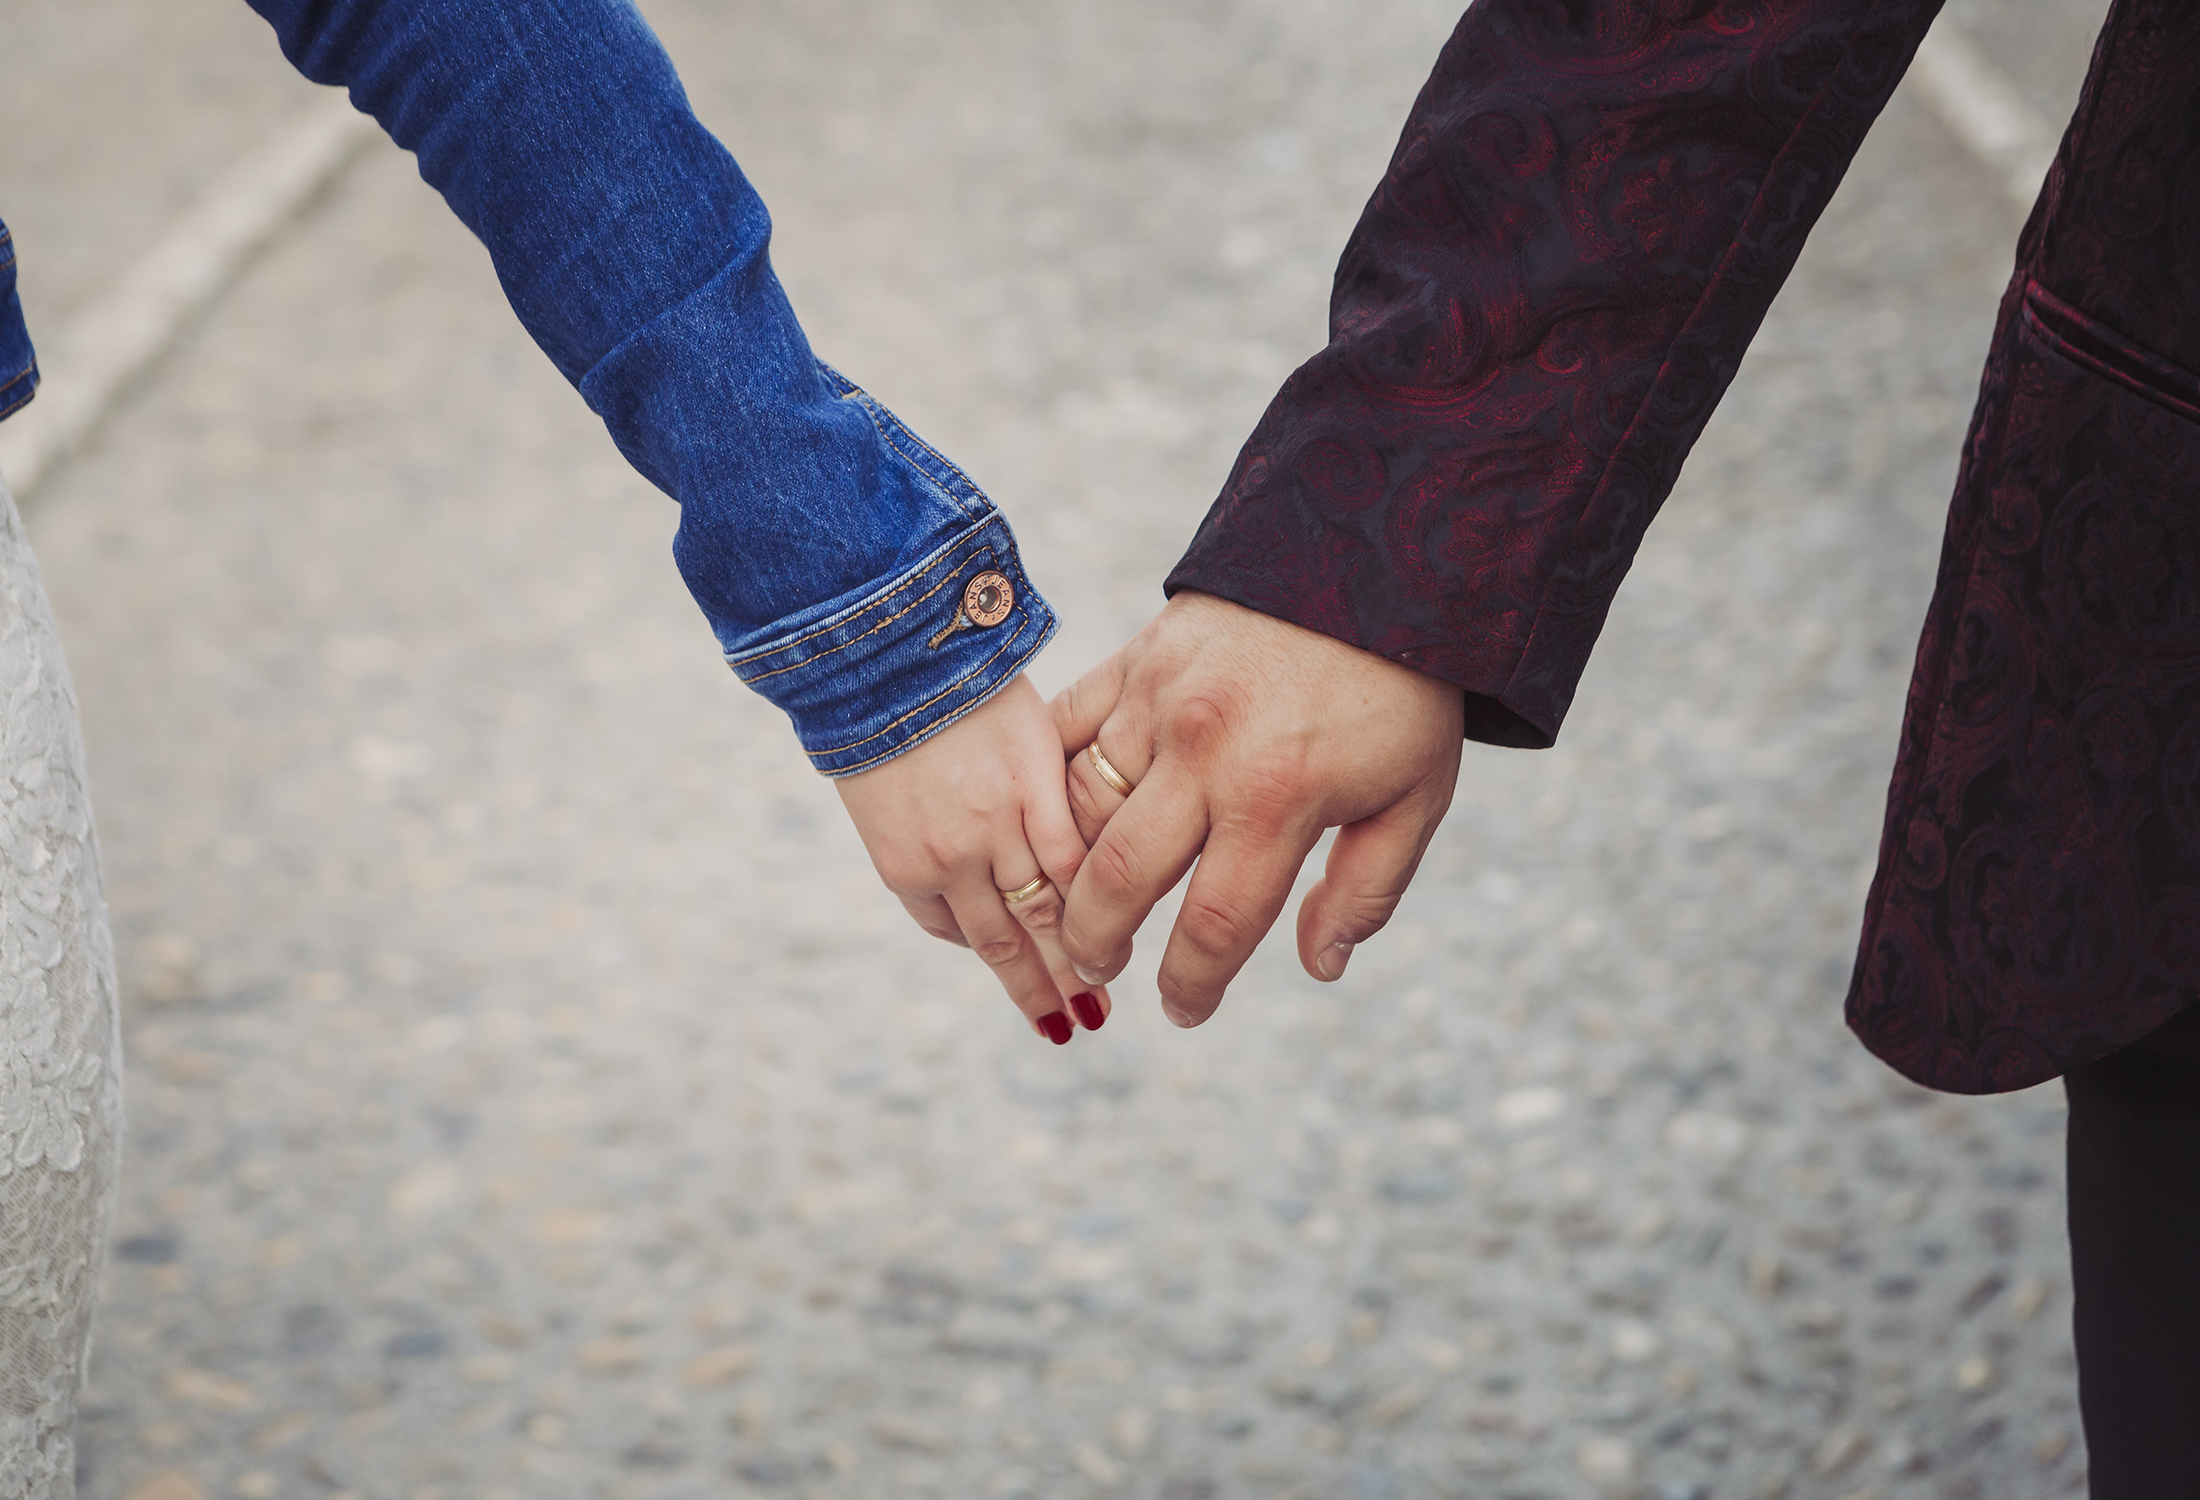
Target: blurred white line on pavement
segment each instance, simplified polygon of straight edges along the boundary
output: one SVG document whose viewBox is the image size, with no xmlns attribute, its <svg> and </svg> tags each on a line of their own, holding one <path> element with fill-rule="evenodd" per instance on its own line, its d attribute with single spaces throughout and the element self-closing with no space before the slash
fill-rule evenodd
<svg viewBox="0 0 2200 1500">
<path fill-rule="evenodd" d="M 59 333 L 42 339 L 33 328 L 43 378 L 35 399 L 0 428 L 0 473 L 21 502 L 92 432 L 121 395 L 168 350 L 179 332 L 221 291 L 249 258 L 351 159 L 376 128 L 339 93 L 322 98 L 287 121 L 218 178 L 174 220 L 156 243 Z"/>
<path fill-rule="evenodd" d="M 1926 103 L 1967 149 L 1995 172 L 2006 196 L 2025 214 L 2031 210 L 2056 151 L 2060 132 L 2025 101 L 2017 89 L 1963 32 L 1943 17 L 1934 24 L 1915 56 L 1910 72 Z"/>
</svg>

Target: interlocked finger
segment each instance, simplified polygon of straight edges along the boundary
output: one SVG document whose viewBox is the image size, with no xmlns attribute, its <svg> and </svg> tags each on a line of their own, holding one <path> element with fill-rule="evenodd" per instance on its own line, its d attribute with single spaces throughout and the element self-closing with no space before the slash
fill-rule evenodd
<svg viewBox="0 0 2200 1500">
<path fill-rule="evenodd" d="M 1151 752 L 1142 749 L 1134 757 L 1127 734 L 1109 735 L 1116 748 L 1112 754 L 1103 748 L 1099 736 L 1070 758 L 1065 769 L 1069 802 L 1080 835 L 1088 845 L 1096 841 L 1110 819 L 1127 803 L 1137 784 L 1150 768 Z"/>
<path fill-rule="evenodd" d="M 1208 834 L 1204 796 L 1196 783 L 1164 761 L 1141 780 L 1133 797 L 1124 801 L 1090 851 L 1077 876 L 1064 917 L 1063 941 L 1081 976 L 1096 982 L 1117 976 L 1130 957 L 1132 937 L 1153 907 L 1191 866 Z"/>
<path fill-rule="evenodd" d="M 991 967 L 1008 995 L 1041 1034 L 1058 1043 L 1067 1041 L 1073 1028 L 1060 993 L 1032 936 L 1009 911 L 1000 890 L 989 882 L 960 886 L 946 895 L 958 927 L 973 951 Z"/>
<path fill-rule="evenodd" d="M 1059 927 L 1064 902 L 1061 893 L 1052 880 L 1042 873 L 1015 887 L 1002 886 L 1002 899 L 1010 914 L 1028 931 L 1035 933 Z"/>
<path fill-rule="evenodd" d="M 1049 879 L 1040 875 L 1023 886 L 1003 891 L 1003 903 L 1036 943 L 1041 958 L 1060 994 L 1068 997 L 1067 1009 L 1077 1025 L 1096 1032 L 1104 1025 L 1111 1008 L 1105 987 L 1080 980 L 1062 947 L 1060 926 L 1065 903 L 1059 888 Z M 1051 1018 L 1041 1017 L 1039 1028 L 1053 1040 L 1058 1027 Z"/>
<path fill-rule="evenodd" d="M 1105 755 L 1096 739 L 1086 747 L 1085 756 L 1088 763 L 1104 782 L 1120 795 L 1127 799 L 1133 792 L 1133 785 L 1113 764 Z"/>
<path fill-rule="evenodd" d="M 1027 849 L 1016 851 L 1005 863 L 997 858 L 993 869 L 1018 874 L 1036 867 L 1042 877 L 1009 888 L 1009 893 L 1020 897 L 1008 907 L 1034 939 L 1060 993 L 1068 997 L 1070 1011 L 1079 1027 L 1096 1032 L 1104 1025 L 1111 1006 L 1104 985 L 1085 983 L 1077 974 L 1063 947 L 1061 924 L 1065 916 L 1067 898 L 1088 851 L 1064 797 L 1040 797 L 1026 803 L 1022 819 Z"/>
</svg>

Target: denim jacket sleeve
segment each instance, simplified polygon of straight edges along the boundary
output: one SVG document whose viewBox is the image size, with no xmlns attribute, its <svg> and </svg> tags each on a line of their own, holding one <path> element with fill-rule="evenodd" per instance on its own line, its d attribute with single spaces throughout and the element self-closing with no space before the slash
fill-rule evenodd
<svg viewBox="0 0 2200 1500">
<path fill-rule="evenodd" d="M 0 420 L 30 400 L 39 382 L 39 373 L 16 291 L 16 255 L 12 239 L 4 223 L 0 223 Z"/>
<path fill-rule="evenodd" d="M 979 489 L 867 395 L 814 357 L 768 261 L 770 216 L 728 152 L 699 123 L 659 42 L 629 0 L 251 0 L 301 73 L 340 85 L 417 159 L 421 174 L 487 247 L 505 293 L 529 333 L 598 414 L 627 459 L 682 506 L 673 555 L 736 673 L 789 714 L 815 767 L 829 776 L 856 773 L 902 752 L 977 706 L 1013 678 L 1054 632 L 1054 616 L 1024 575 L 1008 524 Z"/>
</svg>

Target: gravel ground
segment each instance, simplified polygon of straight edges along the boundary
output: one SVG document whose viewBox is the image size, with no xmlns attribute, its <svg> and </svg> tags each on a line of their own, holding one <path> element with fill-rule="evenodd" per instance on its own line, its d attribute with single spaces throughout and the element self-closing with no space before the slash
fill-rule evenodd
<svg viewBox="0 0 2200 1500">
<path fill-rule="evenodd" d="M 1200 1032 L 1176 1033 L 1135 964 L 1108 1030 L 1057 1051 L 1034 1041 L 971 961 L 907 924 L 777 715 L 730 680 L 668 560 L 673 508 L 632 475 L 505 312 L 484 258 L 393 148 L 370 150 L 31 509 L 85 713 L 125 986 L 133 1129 L 84 1435 L 85 1493 L 100 1500 L 1022 1496 L 2012 1500 L 2082 1491 L 2062 1239 L 2060 1090 L 1960 1101 L 1904 1085 L 1856 1047 L 1838 1018 L 1909 661 L 2015 215 L 1930 115 L 1900 94 L 1857 164 L 1625 587 L 1559 748 L 1538 755 L 1470 747 L 1458 802 L 1397 920 L 1334 988 L 1311 984 L 1278 940 Z M 1051 691 L 1132 630 L 1274 385 L 1320 338 L 1328 269 L 1454 11 L 1429 0 L 980 5 L 943 0 L 652 0 L 698 105 L 774 205 L 781 270 L 817 344 L 995 491 L 1067 626 L 1037 675 Z M 0 60 L 0 168 L 34 322 L 77 304 L 211 167 L 309 92 L 224 0 L 21 0 L 29 44 Z M 2033 0 L 1999 9 L 1994 46 L 2045 113 L 2066 113 L 2088 40 L 2066 11 Z"/>
</svg>

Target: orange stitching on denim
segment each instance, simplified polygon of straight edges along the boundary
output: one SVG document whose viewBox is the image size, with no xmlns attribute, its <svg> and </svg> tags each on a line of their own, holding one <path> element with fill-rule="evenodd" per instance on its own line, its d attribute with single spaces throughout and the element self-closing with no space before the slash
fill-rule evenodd
<svg viewBox="0 0 2200 1500">
<path fill-rule="evenodd" d="M 971 528 L 937 549 L 931 557 L 881 593 L 891 594 L 935 570 L 949 552 L 971 540 L 986 528 L 988 522 Z M 759 649 L 743 656 L 742 661 L 766 658 L 779 654 L 840 627 L 847 615 L 854 615 L 871 606 L 863 605 L 852 609 L 828 622 L 818 625 L 803 635 L 780 646 Z M 729 657 L 728 665 L 739 672 L 739 663 Z"/>
<path fill-rule="evenodd" d="M 963 515 L 982 514 L 989 506 L 973 482 L 957 468 L 896 420 L 890 422 L 881 418 L 882 408 L 870 401 L 865 408 L 886 443 L 894 452 Z M 912 454 L 898 440 L 905 436 L 909 441 L 938 459 L 978 497 L 974 500 L 959 495 Z"/>
<path fill-rule="evenodd" d="M 842 754 L 889 733 L 907 720 L 922 714 L 961 688 L 973 678 L 983 673 L 1013 648 L 1016 641 L 1030 623 L 1020 619 L 1015 630 L 995 653 L 944 687 L 930 699 L 912 708 L 894 720 L 853 742 L 809 752 L 813 756 Z"/>
<path fill-rule="evenodd" d="M 811 665 L 841 650 L 850 647 L 893 624 L 934 597 L 950 584 L 941 582 L 902 609 L 880 620 L 862 634 L 820 651 L 797 662 L 752 676 L 742 673 L 738 665 L 728 662 L 747 685 L 753 685 L 768 678 Z M 778 655 L 839 626 L 822 626 L 800 640 L 772 650 L 768 655 Z M 974 556 L 990 556 L 994 549 L 988 542 L 980 547 Z M 936 564 L 916 576 L 937 571 L 940 565 Z M 959 561 L 949 572 L 959 572 L 962 565 Z"/>
<path fill-rule="evenodd" d="M 908 462 L 965 514 L 981 514 L 992 508 L 980 488 L 954 463 L 910 429 L 861 387 L 853 387 L 843 400 L 858 400 L 888 446 Z M 958 496 L 943 481 L 932 473 L 897 441 L 897 434 L 928 454 L 977 496 L 975 503 Z"/>
<path fill-rule="evenodd" d="M 978 488 L 959 467 L 910 428 L 866 390 L 851 383 L 851 389 L 842 399 L 860 399 L 872 421 L 891 442 L 893 435 L 885 430 L 889 425 L 935 459 L 941 466 L 970 484 L 973 489 Z"/>
<path fill-rule="evenodd" d="M 892 429 L 887 434 L 889 442 L 895 442 L 896 435 L 914 445 L 935 460 L 948 474 L 965 485 L 983 501 L 983 491 L 961 468 L 898 418 L 889 412 L 873 398 L 871 404 L 875 411 L 874 421 L 884 420 Z M 943 491 L 947 490 L 947 485 L 935 475 L 927 473 L 926 477 Z"/>
<path fill-rule="evenodd" d="M 775 676 L 807 666 L 867 638 L 899 620 L 931 599 L 949 585 L 942 581 L 903 608 L 882 618 L 860 635 L 789 664 L 751 675 L 744 673 L 737 664 L 734 668 L 743 681 L 751 685 Z M 795 648 L 802 642 L 792 642 L 767 654 L 775 656 Z M 836 627 L 823 627 L 802 639 L 807 641 Z M 938 571 L 938 564 L 924 570 L 918 576 Z"/>
<path fill-rule="evenodd" d="M 30 402 L 36 394 L 37 385 L 34 381 L 20 398 L 0 407 L 0 418 L 4 418 Z M 4 383 L 0 383 L 0 394 L 4 392 L 34 372 L 35 366 Z"/>
<path fill-rule="evenodd" d="M 936 695 L 869 735 L 845 745 L 807 752 L 814 759 L 844 753 L 890 732 L 901 724 L 929 709 L 990 668 L 1012 649 L 1016 641 L 1031 622 L 1028 617 L 1019 621 L 1015 631 L 994 654 L 945 687 Z M 833 774 L 849 774 L 898 753 L 902 747 L 897 747 L 849 767 L 843 768 Z M 926 732 L 928 736 L 974 705 L 966 705 Z"/>
<path fill-rule="evenodd" d="M 921 735 L 906 744 L 873 756 L 852 766 L 827 770 L 821 766 L 812 767 L 830 779 L 856 774 L 884 760 L 907 751 L 954 723 L 980 705 L 985 700 L 977 700 L 962 706 L 945 715 Z"/>
</svg>

